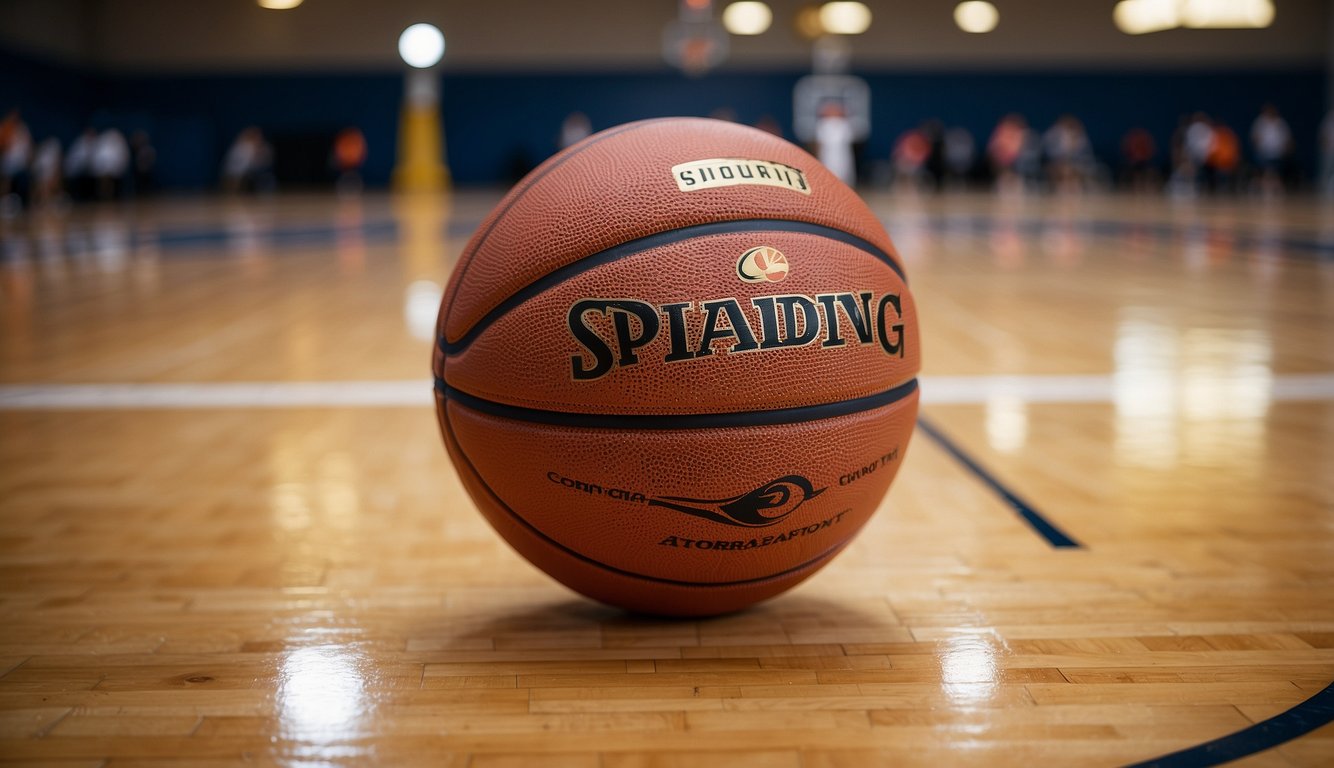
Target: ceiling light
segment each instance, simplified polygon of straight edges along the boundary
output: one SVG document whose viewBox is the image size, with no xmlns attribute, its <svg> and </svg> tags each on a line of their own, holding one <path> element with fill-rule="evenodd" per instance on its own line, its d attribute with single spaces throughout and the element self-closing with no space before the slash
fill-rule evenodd
<svg viewBox="0 0 1334 768">
<path fill-rule="evenodd" d="M 729 33 L 736 35 L 759 35 L 766 31 L 772 23 L 772 12 L 767 4 L 761 2 L 744 1 L 732 3 L 725 8 L 722 15 L 722 23 Z"/>
<path fill-rule="evenodd" d="M 999 18 L 999 12 L 993 4 L 984 0 L 971 0 L 957 4 L 954 12 L 954 19 L 959 28 L 965 32 L 978 34 L 990 32 L 996 28 Z"/>
<path fill-rule="evenodd" d="M 847 2 L 839 1 L 826 3 L 819 9 L 819 20 L 825 32 L 831 34 L 855 35 L 864 33 L 868 29 L 872 19 L 871 11 L 866 5 L 860 2 Z"/>
</svg>

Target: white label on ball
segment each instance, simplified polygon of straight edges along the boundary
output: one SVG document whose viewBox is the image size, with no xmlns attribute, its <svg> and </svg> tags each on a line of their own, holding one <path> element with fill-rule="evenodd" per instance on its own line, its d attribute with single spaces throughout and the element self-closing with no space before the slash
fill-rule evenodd
<svg viewBox="0 0 1334 768">
<path fill-rule="evenodd" d="M 802 170 L 782 163 L 741 158 L 714 158 L 679 164 L 670 169 L 680 191 L 691 191 L 740 185 L 759 185 L 785 188 L 809 195 L 811 191 L 805 174 Z"/>
</svg>

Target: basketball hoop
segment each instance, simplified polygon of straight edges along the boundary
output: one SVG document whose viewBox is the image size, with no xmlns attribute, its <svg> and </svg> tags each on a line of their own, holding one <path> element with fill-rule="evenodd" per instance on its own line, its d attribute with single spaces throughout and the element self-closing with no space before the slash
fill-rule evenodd
<svg viewBox="0 0 1334 768">
<path fill-rule="evenodd" d="M 668 63 L 693 77 L 701 76 L 722 63 L 727 57 L 729 42 L 728 35 L 721 25 L 712 19 L 698 20 L 677 20 L 668 24 L 663 33 L 663 56 Z"/>
</svg>

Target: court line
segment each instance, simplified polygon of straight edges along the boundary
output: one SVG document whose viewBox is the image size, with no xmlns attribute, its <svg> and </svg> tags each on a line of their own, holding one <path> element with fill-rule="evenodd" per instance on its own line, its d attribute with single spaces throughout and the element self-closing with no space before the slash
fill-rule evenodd
<svg viewBox="0 0 1334 768">
<path fill-rule="evenodd" d="M 1071 537 L 1040 513 L 1030 504 L 1007 487 L 993 474 L 989 472 L 931 422 L 920 416 L 917 423 L 918 428 L 958 461 L 1001 497 L 1022 520 L 1054 548 L 1083 548 L 1081 544 Z"/>
<path fill-rule="evenodd" d="M 1125 768 L 1205 768 L 1230 762 L 1281 745 L 1318 729 L 1334 721 L 1334 682 L 1318 693 L 1295 706 L 1275 716 L 1223 737 L 1153 759 L 1131 765 Z"/>
<path fill-rule="evenodd" d="M 1180 224 L 1168 222 L 1133 222 L 1103 219 L 1072 219 L 1063 221 L 1059 219 L 1027 217 L 1012 218 L 990 214 L 964 215 L 945 213 L 933 213 L 923 217 L 927 227 L 934 233 L 965 232 L 988 234 L 1002 228 L 1012 228 L 1028 235 L 1041 235 L 1051 231 L 1073 229 L 1092 237 L 1120 239 L 1130 235 L 1148 235 L 1161 242 L 1177 239 L 1200 240 L 1223 237 L 1232 238 L 1231 247 L 1238 251 L 1250 251 L 1277 246 L 1284 256 L 1295 256 L 1299 252 L 1309 253 L 1318 260 L 1334 258 L 1334 240 L 1315 236 L 1295 236 L 1287 233 L 1266 231 L 1263 226 L 1227 227 L 1198 222 Z M 892 229 L 910 226 L 891 217 L 880 217 L 886 227 Z"/>
<path fill-rule="evenodd" d="M 433 378 L 407 380 L 251 382 L 32 384 L 0 384 L 0 411 L 51 410 L 190 409 L 341 407 L 357 408 L 422 407 L 432 405 Z M 983 405 L 999 397 L 1030 404 L 1091 404 L 1116 403 L 1119 387 L 1128 385 L 1116 375 L 950 376 L 920 377 L 923 405 Z M 1276 375 L 1256 382 L 1270 402 L 1313 402 L 1334 401 L 1334 373 Z M 1134 396 L 1141 405 L 1154 396 L 1134 386 Z M 1166 389 L 1161 398 L 1176 404 L 1181 392 Z"/>
</svg>

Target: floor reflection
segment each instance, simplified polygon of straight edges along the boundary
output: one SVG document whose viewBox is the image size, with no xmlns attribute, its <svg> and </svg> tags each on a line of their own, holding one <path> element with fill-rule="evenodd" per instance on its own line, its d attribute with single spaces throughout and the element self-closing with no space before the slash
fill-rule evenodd
<svg viewBox="0 0 1334 768">
<path fill-rule="evenodd" d="M 1272 343 L 1266 331 L 1256 328 L 1179 327 L 1145 309 L 1129 308 L 1118 325 L 1115 344 L 1114 403 L 1116 418 L 1115 452 L 1118 464 L 1164 470 L 1183 464 L 1215 467 L 1254 468 L 1264 452 L 1266 421 L 1274 384 Z"/>
<path fill-rule="evenodd" d="M 1000 684 L 997 657 L 1001 647 L 999 638 L 991 632 L 958 635 L 944 641 L 940 650 L 941 682 L 943 692 L 952 704 L 961 707 L 983 707 L 996 696 Z"/>
<path fill-rule="evenodd" d="M 287 764 L 306 766 L 341 764 L 346 759 L 368 756 L 369 748 L 349 743 L 368 734 L 368 725 L 374 709 L 374 700 L 367 692 L 371 659 L 354 646 L 327 644 L 300 648 L 290 651 L 281 662 L 277 693 L 280 737 L 291 744 L 284 749 Z"/>
</svg>

